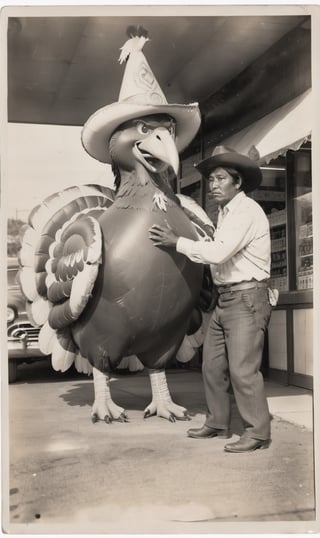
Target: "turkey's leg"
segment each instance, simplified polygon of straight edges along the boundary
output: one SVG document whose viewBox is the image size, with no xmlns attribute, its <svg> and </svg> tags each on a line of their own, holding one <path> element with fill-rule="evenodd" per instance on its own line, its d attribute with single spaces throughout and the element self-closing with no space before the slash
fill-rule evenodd
<svg viewBox="0 0 320 538">
<path fill-rule="evenodd" d="M 157 416 L 165 418 L 172 422 L 176 420 L 190 420 L 190 419 L 185 408 L 174 403 L 171 398 L 167 384 L 165 370 L 153 370 L 149 369 L 149 374 L 152 392 L 152 400 L 151 402 L 144 411 L 144 419 L 156 414 Z"/>
<path fill-rule="evenodd" d="M 97 422 L 99 420 L 103 420 L 107 423 L 110 423 L 114 420 L 122 422 L 127 422 L 127 415 L 124 409 L 115 404 L 112 399 L 110 391 L 109 382 L 110 379 L 107 373 L 105 374 L 93 367 L 93 374 L 94 386 L 95 400 L 92 408 L 91 417 L 93 422 Z"/>
</svg>

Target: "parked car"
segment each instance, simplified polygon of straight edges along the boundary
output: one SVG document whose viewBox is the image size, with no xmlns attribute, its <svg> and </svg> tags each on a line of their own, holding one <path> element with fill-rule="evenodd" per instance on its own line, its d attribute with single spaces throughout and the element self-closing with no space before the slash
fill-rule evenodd
<svg viewBox="0 0 320 538">
<path fill-rule="evenodd" d="M 40 350 L 38 341 L 39 333 L 39 328 L 33 326 L 29 321 L 26 310 L 26 301 L 22 294 L 18 280 L 18 272 L 19 268 L 17 260 L 8 258 L 7 271 L 8 292 L 7 301 L 7 338 L 9 366 L 9 383 L 15 382 L 17 377 L 17 369 L 19 364 L 24 363 L 29 363 L 45 356 Z"/>
</svg>

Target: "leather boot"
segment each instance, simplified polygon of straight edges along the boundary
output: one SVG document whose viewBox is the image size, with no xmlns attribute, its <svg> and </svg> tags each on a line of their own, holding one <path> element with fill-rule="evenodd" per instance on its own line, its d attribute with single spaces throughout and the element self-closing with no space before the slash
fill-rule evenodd
<svg viewBox="0 0 320 538">
<path fill-rule="evenodd" d="M 247 437 L 244 437 L 235 442 L 225 445 L 224 449 L 226 452 L 239 453 L 247 452 L 251 452 L 258 449 L 267 449 L 271 443 L 271 439 L 264 440 L 260 440 Z"/>
<path fill-rule="evenodd" d="M 193 429 L 189 429 L 187 432 L 188 437 L 196 438 L 197 439 L 205 439 L 217 437 L 226 439 L 230 438 L 230 434 L 228 430 L 226 429 L 220 429 L 212 428 L 204 424 L 201 428 Z"/>
</svg>

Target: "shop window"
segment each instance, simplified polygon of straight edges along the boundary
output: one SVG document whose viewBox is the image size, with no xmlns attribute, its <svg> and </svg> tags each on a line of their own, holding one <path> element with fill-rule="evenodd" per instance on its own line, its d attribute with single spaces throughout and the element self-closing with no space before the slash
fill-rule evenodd
<svg viewBox="0 0 320 538">
<path fill-rule="evenodd" d="M 261 167 L 263 178 L 261 186 L 256 190 L 251 193 L 251 197 L 257 201 L 263 208 L 269 221 L 271 238 L 271 287 L 277 288 L 280 291 L 288 291 L 288 270 L 287 233 L 286 180 L 286 161 L 285 157 L 280 157 L 270 162 L 269 164 Z"/>
<path fill-rule="evenodd" d="M 293 197 L 294 231 L 295 269 L 295 280 L 294 284 L 296 290 L 303 290 L 313 288 L 313 236 L 312 213 L 312 192 L 311 169 L 311 151 L 308 147 L 297 152 L 292 152 Z"/>
</svg>

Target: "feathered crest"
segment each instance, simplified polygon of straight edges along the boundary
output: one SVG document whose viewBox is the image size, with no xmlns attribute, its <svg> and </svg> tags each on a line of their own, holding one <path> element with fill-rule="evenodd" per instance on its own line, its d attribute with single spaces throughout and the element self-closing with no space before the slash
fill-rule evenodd
<svg viewBox="0 0 320 538">
<path fill-rule="evenodd" d="M 140 25 L 136 26 L 131 25 L 127 28 L 126 33 L 129 38 L 138 37 L 143 37 L 148 38 L 148 32 L 144 27 Z"/>
<path fill-rule="evenodd" d="M 126 32 L 129 38 L 121 48 L 121 53 L 119 59 L 119 63 L 121 64 L 126 61 L 127 61 L 131 53 L 135 51 L 136 52 L 141 51 L 146 41 L 149 41 L 148 31 L 140 25 L 136 27 L 132 25 L 128 27 Z"/>
</svg>

